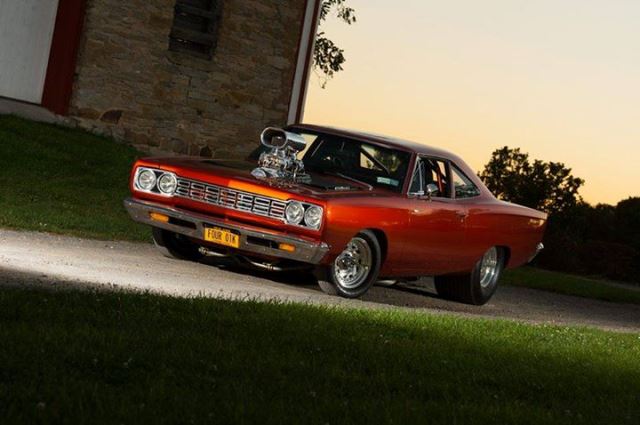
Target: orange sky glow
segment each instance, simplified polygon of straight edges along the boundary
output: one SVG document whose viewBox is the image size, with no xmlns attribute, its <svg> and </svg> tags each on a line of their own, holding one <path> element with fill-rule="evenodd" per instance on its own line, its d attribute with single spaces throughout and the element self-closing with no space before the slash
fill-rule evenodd
<svg viewBox="0 0 640 425">
<path fill-rule="evenodd" d="M 351 128 L 396 136 L 447 149 L 461 156 L 476 170 L 480 171 L 494 149 L 504 146 L 519 147 L 535 159 L 562 162 L 573 169 L 574 175 L 587 181 L 580 194 L 590 203 L 615 203 L 630 196 L 639 196 L 640 168 L 640 0 L 454 0 L 445 2 L 432 0 L 350 0 L 348 4 L 356 9 L 358 22 L 350 27 L 331 18 L 321 29 L 345 50 L 346 67 L 322 90 L 317 76 L 311 77 L 304 122 Z"/>
</svg>

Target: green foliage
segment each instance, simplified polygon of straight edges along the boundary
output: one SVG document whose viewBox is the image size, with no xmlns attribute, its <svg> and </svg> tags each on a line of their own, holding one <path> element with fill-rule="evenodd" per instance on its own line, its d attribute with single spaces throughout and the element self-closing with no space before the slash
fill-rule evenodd
<svg viewBox="0 0 640 425">
<path fill-rule="evenodd" d="M 325 88 L 329 80 L 333 77 L 335 73 L 343 70 L 343 65 L 346 60 L 343 49 L 337 47 L 333 41 L 325 37 L 324 32 L 318 32 L 314 52 L 314 67 L 323 74 L 321 84 L 322 88 Z"/>
<path fill-rule="evenodd" d="M 522 153 L 519 148 L 512 149 L 506 146 L 493 152 L 491 159 L 480 175 L 487 186 L 498 198 L 554 214 L 564 212 L 578 205 L 582 200 L 578 192 L 580 187 L 584 184 L 584 180 L 574 177 L 571 173 L 571 169 L 559 162 L 546 162 L 539 160 L 530 161 L 528 153 Z"/>
<path fill-rule="evenodd" d="M 343 70 L 343 65 L 346 61 L 344 54 L 344 50 L 338 47 L 333 41 L 326 37 L 324 31 L 319 31 L 316 36 L 316 40 L 313 53 L 314 63 L 314 68 L 323 75 L 322 86 L 324 88 L 328 82 L 333 77 L 335 73 Z M 332 11 L 335 11 L 336 17 L 343 22 L 350 25 L 356 22 L 355 10 L 346 5 L 346 0 L 323 0 L 320 8 L 319 17 L 320 25 L 328 18 Z"/>
<path fill-rule="evenodd" d="M 321 22 L 326 20 L 330 14 L 332 10 L 335 10 L 338 18 L 348 24 L 351 24 L 356 22 L 355 10 L 353 8 L 346 6 L 346 0 L 323 0 L 320 9 L 319 18 Z"/>
<path fill-rule="evenodd" d="M 70 234 L 87 237 L 109 239 L 150 240 L 147 228 L 132 222 L 121 203 L 129 195 L 128 184 L 129 175 L 132 164 L 139 153 L 127 146 L 83 131 L 34 122 L 9 116 L 0 116 L 0 226 L 5 227 Z"/>
<path fill-rule="evenodd" d="M 640 250 L 640 197 L 632 197 L 618 203 L 615 209 L 615 221 L 616 235 L 618 239 L 634 247 L 635 249 Z"/>
<path fill-rule="evenodd" d="M 638 228 L 638 222 L 640 215 L 640 198 L 630 198 L 619 203 L 615 206 L 599 204 L 594 207 L 584 203 L 550 217 L 544 242 L 546 247 L 537 260 L 537 264 L 543 267 L 561 271 L 589 275 L 603 276 L 612 279 L 640 283 L 640 236 Z"/>
<path fill-rule="evenodd" d="M 180 299 L 143 294 L 5 289 L 0 294 L 0 418 L 6 424 L 61 423 L 113 424 L 118 423 L 261 423 L 348 424 L 352 423 L 509 424 L 636 424 L 640 413 L 640 341 L 637 335 L 553 326 L 536 326 L 496 320 L 474 320 L 450 316 L 387 310 L 373 311 L 302 305 L 228 301 L 202 298 Z"/>
</svg>

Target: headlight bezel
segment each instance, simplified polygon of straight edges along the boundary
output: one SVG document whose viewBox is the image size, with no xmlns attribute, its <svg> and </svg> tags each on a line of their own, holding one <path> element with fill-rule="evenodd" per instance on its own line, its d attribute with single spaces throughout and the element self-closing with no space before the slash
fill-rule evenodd
<svg viewBox="0 0 640 425">
<path fill-rule="evenodd" d="M 324 209 L 321 205 L 313 204 L 307 202 L 295 200 L 289 200 L 285 209 L 284 221 L 287 225 L 294 226 L 317 231 L 321 229 L 324 219 Z M 301 220 L 290 220 L 287 212 L 291 205 L 298 205 L 302 207 Z M 312 213 L 308 211 L 314 211 L 318 214 L 317 223 L 313 220 L 314 222 L 309 218 Z"/>
<path fill-rule="evenodd" d="M 156 188 L 157 180 L 157 176 L 155 172 L 151 169 L 147 169 L 139 168 L 137 171 L 135 178 L 135 184 L 137 189 L 144 191 L 152 191 L 155 186 Z M 146 175 L 152 176 L 152 180 L 150 180 L 150 185 L 146 186 L 141 183 L 141 179 Z"/>
<path fill-rule="evenodd" d="M 284 217 L 287 224 L 294 225 L 302 225 L 303 221 L 304 221 L 304 217 L 306 210 L 302 202 L 296 201 L 289 201 L 285 209 Z M 295 219 L 291 219 L 289 215 L 290 211 L 295 208 L 299 208 L 298 210 L 299 216 Z"/>
<path fill-rule="evenodd" d="M 133 187 L 136 191 L 164 197 L 174 197 L 177 189 L 177 177 L 175 173 L 148 167 L 141 166 L 136 169 L 133 181 Z M 168 175 L 175 183 L 175 187 L 172 193 L 165 192 L 160 189 L 160 180 Z M 154 177 L 153 183 L 149 188 L 140 184 L 140 177 L 145 173 L 152 173 Z"/>
<path fill-rule="evenodd" d="M 165 172 L 159 177 L 158 177 L 156 185 L 159 192 L 167 196 L 173 196 L 177 189 L 178 184 L 176 175 L 172 173 Z M 169 191 L 164 190 L 162 186 L 164 179 L 169 179 L 173 185 L 171 190 Z"/>
<path fill-rule="evenodd" d="M 316 230 L 320 228 L 322 224 L 324 211 L 322 207 L 315 205 L 310 205 L 305 209 L 304 220 L 305 224 L 309 227 Z"/>
</svg>

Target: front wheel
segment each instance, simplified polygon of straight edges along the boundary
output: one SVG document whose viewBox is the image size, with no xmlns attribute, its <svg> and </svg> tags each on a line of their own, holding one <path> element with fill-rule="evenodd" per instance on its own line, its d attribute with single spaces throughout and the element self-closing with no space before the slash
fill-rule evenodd
<svg viewBox="0 0 640 425">
<path fill-rule="evenodd" d="M 331 295 L 338 295 L 345 298 L 357 298 L 365 294 L 372 285 L 376 282 L 381 265 L 381 249 L 376 237 L 371 231 L 363 231 L 354 237 L 331 265 L 326 275 L 318 280 L 319 285 L 324 292 Z"/>
<path fill-rule="evenodd" d="M 505 253 L 504 249 L 496 247 L 491 247 L 476 264 L 470 274 L 450 276 L 438 276 L 434 279 L 437 292 L 441 297 L 450 300 L 475 305 L 482 305 L 488 302 L 495 292 L 497 288 L 499 279 L 505 264 Z"/>
</svg>

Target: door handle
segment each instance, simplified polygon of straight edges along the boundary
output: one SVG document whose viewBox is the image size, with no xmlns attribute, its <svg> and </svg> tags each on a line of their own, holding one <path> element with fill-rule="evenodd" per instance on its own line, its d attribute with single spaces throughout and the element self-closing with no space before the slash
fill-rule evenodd
<svg viewBox="0 0 640 425">
<path fill-rule="evenodd" d="M 456 211 L 456 215 L 462 220 L 465 220 L 468 216 L 469 215 L 467 211 Z"/>
</svg>

